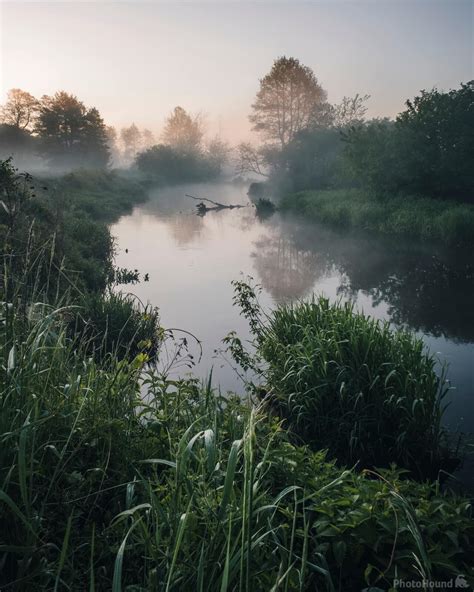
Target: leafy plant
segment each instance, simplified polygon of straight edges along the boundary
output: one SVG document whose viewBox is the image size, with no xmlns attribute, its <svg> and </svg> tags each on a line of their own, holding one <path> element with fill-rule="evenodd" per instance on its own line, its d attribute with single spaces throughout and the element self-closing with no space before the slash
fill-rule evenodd
<svg viewBox="0 0 474 592">
<path fill-rule="evenodd" d="M 310 444 L 313 449 L 327 449 L 330 455 L 342 463 L 358 463 L 363 467 L 388 466 L 393 462 L 412 471 L 417 476 L 435 475 L 446 460 L 445 435 L 441 425 L 442 401 L 447 389 L 444 371 L 439 377 L 435 371 L 436 359 L 425 351 L 423 341 L 404 331 L 393 332 L 388 323 L 383 323 L 356 312 L 350 303 L 331 303 L 323 297 L 291 305 L 283 305 L 264 316 L 256 300 L 255 291 L 245 283 L 235 282 L 237 303 L 249 320 L 257 351 L 264 363 L 261 370 L 270 406 L 284 422 L 295 441 Z"/>
</svg>

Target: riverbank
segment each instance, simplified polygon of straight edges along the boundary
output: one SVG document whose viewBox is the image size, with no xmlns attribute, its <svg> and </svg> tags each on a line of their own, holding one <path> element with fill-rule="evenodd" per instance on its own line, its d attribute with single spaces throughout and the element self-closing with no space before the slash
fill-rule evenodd
<svg viewBox="0 0 474 592">
<path fill-rule="evenodd" d="M 204 384 L 194 378 L 172 379 L 155 361 L 186 367 L 193 366 L 188 335 L 162 329 L 156 311 L 108 290 L 87 285 L 89 304 L 77 299 L 76 285 L 82 292 L 84 271 L 71 275 L 71 258 L 63 248 L 56 252 L 56 235 L 68 235 L 80 219 L 82 224 L 68 248 L 80 248 L 81 236 L 96 223 L 88 209 L 79 206 L 70 219 L 67 204 L 82 202 L 48 186 L 52 202 L 59 206 L 37 216 L 37 202 L 10 170 L 9 191 L 17 190 L 22 216 L 10 221 L 9 209 L 0 212 L 6 235 L 0 314 L 0 528 L 0 589 L 70 590 L 242 591 L 280 589 L 360 592 L 363 587 L 389 588 L 395 579 L 453 582 L 460 574 L 473 583 L 474 526 L 469 498 L 441 488 L 439 481 L 410 480 L 402 469 L 373 469 L 373 463 L 396 461 L 412 469 L 410 457 L 423 462 L 419 449 L 435 458 L 440 438 L 438 392 L 441 386 L 419 342 L 409 337 L 392 337 L 380 326 L 354 312 L 320 301 L 315 307 L 286 308 L 263 318 L 253 304 L 253 287 L 237 282 L 235 300 L 251 325 L 270 390 L 283 398 L 221 395 L 210 379 Z M 258 365 L 257 356 L 247 357 L 235 333 L 227 341 L 236 362 Z M 203 223 L 194 213 L 185 220 Z M 337 442 L 334 437 L 334 420 L 339 429 Z M 364 467 L 353 462 L 364 455 Z M 62 291 L 65 280 L 74 290 Z M 94 245 L 89 234 L 81 240 Z M 89 196 L 83 188 L 76 195 Z"/>
<path fill-rule="evenodd" d="M 308 220 L 327 224 L 342 228 L 351 228 L 383 234 L 432 241 L 437 241 L 450 246 L 470 246 L 474 244 L 474 205 L 410 196 L 397 196 L 379 199 L 362 190 L 350 189 L 339 190 L 307 191 L 286 195 L 281 200 L 280 209 L 303 216 Z"/>
<path fill-rule="evenodd" d="M 147 200 L 146 189 L 134 178 L 122 172 L 101 170 L 80 170 L 56 177 L 32 177 L 33 197 L 27 200 L 25 216 L 39 226 L 44 236 L 55 237 L 55 248 L 64 265 L 75 276 L 75 283 L 89 291 L 102 290 L 110 281 L 113 274 L 114 243 L 109 226 L 123 215 L 131 212 L 134 206 Z"/>
<path fill-rule="evenodd" d="M 469 499 L 441 489 L 439 483 L 410 481 L 397 469 L 369 471 L 339 467 L 324 458 L 326 453 L 295 443 L 265 403 L 246 404 L 241 397 L 221 397 L 208 382 L 205 386 L 192 379 L 172 381 L 146 366 L 146 356 L 139 352 L 133 359 L 119 359 L 112 353 L 102 360 L 89 357 L 84 339 L 71 340 L 63 329 L 67 306 L 60 309 L 35 307 L 35 316 L 9 315 L 5 307 L 2 311 L 0 354 L 9 363 L 2 365 L 0 499 L 2 569 L 0 573 L 1 589 L 80 589 L 103 590 L 147 589 L 166 592 L 174 590 L 231 591 L 270 590 L 274 585 L 284 589 L 358 592 L 369 585 L 385 590 L 396 579 L 420 581 L 420 577 L 451 583 L 460 574 L 473 583 L 474 526 Z"/>
<path fill-rule="evenodd" d="M 130 212 L 134 206 L 146 200 L 146 192 L 144 186 L 136 177 L 125 171 L 91 170 L 84 169 L 71 172 L 61 176 L 51 177 L 40 177 L 41 185 L 47 186 L 48 194 L 44 193 L 42 198 L 52 205 L 59 203 L 68 207 L 74 211 L 89 215 L 92 219 L 110 223 L 115 221 L 122 215 Z"/>
</svg>

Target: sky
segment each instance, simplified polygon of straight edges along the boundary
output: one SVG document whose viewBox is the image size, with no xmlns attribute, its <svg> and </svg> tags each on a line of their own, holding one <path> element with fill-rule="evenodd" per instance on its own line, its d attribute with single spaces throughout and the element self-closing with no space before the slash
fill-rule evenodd
<svg viewBox="0 0 474 592">
<path fill-rule="evenodd" d="M 248 2 L 224 0 L 209 2 L 154 1 L 30 2 L 0 0 L 0 102 L 4 103 L 8 88 L 23 88 L 38 97 L 61 89 L 73 93 L 87 105 L 97 107 L 108 124 L 119 127 L 135 123 L 159 134 L 165 118 L 176 105 L 204 114 L 210 134 L 219 133 L 228 140 L 239 141 L 250 137 L 248 116 L 260 79 L 270 70 L 273 60 L 282 55 L 292 56 L 313 69 L 332 102 L 339 102 L 344 95 L 370 94 L 369 115 L 393 117 L 403 109 L 405 100 L 417 94 L 420 89 L 449 89 L 473 78 L 473 60 L 474 0 L 382 0 L 270 1 Z"/>
</svg>

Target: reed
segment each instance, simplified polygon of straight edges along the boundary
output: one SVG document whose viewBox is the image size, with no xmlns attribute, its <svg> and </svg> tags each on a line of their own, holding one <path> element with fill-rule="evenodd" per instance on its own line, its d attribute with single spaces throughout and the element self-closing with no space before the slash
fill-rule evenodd
<svg viewBox="0 0 474 592">
<path fill-rule="evenodd" d="M 310 220 L 342 228 L 350 228 L 371 232 L 438 242 L 445 245 L 467 247 L 472 245 L 474 233 L 474 206 L 451 201 L 414 196 L 396 195 L 386 197 L 355 189 L 339 189 L 335 190 L 305 191 L 299 193 L 287 195 L 281 201 L 280 210 L 293 212 Z"/>
<path fill-rule="evenodd" d="M 358 464 L 362 467 L 381 467 L 395 463 L 411 471 L 416 478 L 436 477 L 438 471 L 450 462 L 445 433 L 441 424 L 444 407 L 443 401 L 449 387 L 446 378 L 446 368 L 436 371 L 437 359 L 425 350 L 423 341 L 407 331 L 393 331 L 387 323 L 376 320 L 357 312 L 351 303 L 331 303 L 324 297 L 279 307 L 264 317 L 250 286 L 236 281 L 237 302 L 249 320 L 255 340 L 255 349 L 262 362 L 260 366 L 269 404 L 282 420 L 296 443 L 309 444 L 314 450 L 327 449 L 330 456 L 343 464 Z"/>
<path fill-rule="evenodd" d="M 199 380 L 171 380 L 146 364 L 142 356 L 120 359 L 113 354 L 95 359 L 88 354 L 88 345 L 68 336 L 67 317 L 71 312 L 67 304 L 60 308 L 42 306 L 17 325 L 16 313 L 7 316 L 8 305 L 3 304 L 0 328 L 1 369 L 0 414 L 0 521 L 1 588 L 9 590 L 76 590 L 185 590 L 217 591 L 284 590 L 358 590 L 367 585 L 389 586 L 394 576 L 415 578 L 419 563 L 425 572 L 448 578 L 468 571 L 474 547 L 474 529 L 469 501 L 427 483 L 405 480 L 401 471 L 392 469 L 375 475 L 339 468 L 323 454 L 295 444 L 277 419 L 268 413 L 267 403 L 252 405 L 238 397 L 224 398 Z"/>
</svg>

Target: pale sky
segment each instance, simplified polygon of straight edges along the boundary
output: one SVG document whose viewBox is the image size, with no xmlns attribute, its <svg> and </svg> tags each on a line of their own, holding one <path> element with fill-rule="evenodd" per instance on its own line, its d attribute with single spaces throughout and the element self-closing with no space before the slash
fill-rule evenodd
<svg viewBox="0 0 474 592">
<path fill-rule="evenodd" d="M 206 114 L 211 133 L 219 131 L 231 141 L 247 138 L 249 127 L 247 117 L 261 77 L 267 73 L 276 57 L 283 55 L 293 56 L 312 68 L 333 102 L 337 102 L 345 95 L 370 94 L 369 114 L 373 116 L 393 116 L 403 109 L 404 101 L 425 88 L 449 89 L 473 78 L 473 50 L 474 0 L 373 0 L 288 2 L 276 1 L 245 2 L 237 1 L 191 2 L 169 1 L 29 2 L 0 0 L 0 102 L 4 102 L 7 89 L 17 87 L 29 91 L 37 97 L 63 89 L 77 95 L 87 106 L 96 106 L 108 124 L 120 126 L 133 122 L 159 133 L 165 117 L 176 105 Z"/>
</svg>

